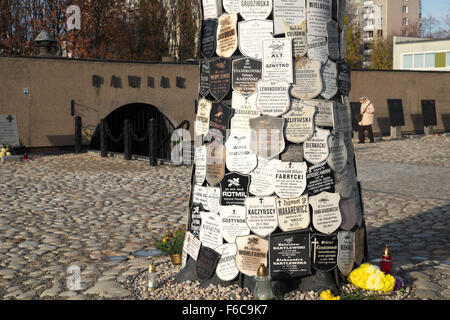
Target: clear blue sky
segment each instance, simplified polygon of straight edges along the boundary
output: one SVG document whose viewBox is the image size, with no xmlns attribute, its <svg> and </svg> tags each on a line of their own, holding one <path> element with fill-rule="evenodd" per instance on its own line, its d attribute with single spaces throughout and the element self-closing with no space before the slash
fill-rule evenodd
<svg viewBox="0 0 450 320">
<path fill-rule="evenodd" d="M 450 16 L 450 0 L 422 0 L 422 17 L 425 17 L 432 16 L 438 19 L 439 19 L 447 14 L 449 14 Z"/>
</svg>

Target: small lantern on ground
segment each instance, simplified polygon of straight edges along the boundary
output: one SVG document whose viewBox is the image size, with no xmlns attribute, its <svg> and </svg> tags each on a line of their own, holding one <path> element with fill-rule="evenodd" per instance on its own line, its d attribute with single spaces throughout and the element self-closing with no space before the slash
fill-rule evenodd
<svg viewBox="0 0 450 320">
<path fill-rule="evenodd" d="M 254 290 L 253 294 L 255 299 L 258 300 L 271 300 L 275 297 L 274 296 L 270 283 L 270 278 L 268 274 L 267 270 L 264 264 L 260 264 L 257 274 L 255 277 L 255 281 L 256 281 Z"/>
<path fill-rule="evenodd" d="M 382 271 L 386 274 L 390 274 L 392 266 L 392 258 L 390 255 L 390 251 L 388 246 L 386 245 L 384 249 L 384 252 L 381 258 L 380 267 L 381 271 Z"/>
<path fill-rule="evenodd" d="M 156 268 L 152 262 L 149 266 L 147 275 L 148 281 L 148 290 L 151 291 L 155 290 L 158 286 L 158 275 L 156 271 Z"/>
</svg>

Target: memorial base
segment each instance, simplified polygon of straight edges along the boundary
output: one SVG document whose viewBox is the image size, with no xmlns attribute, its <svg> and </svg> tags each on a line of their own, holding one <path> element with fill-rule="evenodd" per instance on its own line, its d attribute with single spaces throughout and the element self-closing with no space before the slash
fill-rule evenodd
<svg viewBox="0 0 450 320">
<path fill-rule="evenodd" d="M 401 128 L 398 126 L 391 126 L 390 129 L 390 137 L 393 138 L 400 138 L 401 136 Z"/>
<path fill-rule="evenodd" d="M 433 135 L 434 129 L 433 131 L 433 126 L 424 126 L 424 134 L 427 135 Z"/>
</svg>

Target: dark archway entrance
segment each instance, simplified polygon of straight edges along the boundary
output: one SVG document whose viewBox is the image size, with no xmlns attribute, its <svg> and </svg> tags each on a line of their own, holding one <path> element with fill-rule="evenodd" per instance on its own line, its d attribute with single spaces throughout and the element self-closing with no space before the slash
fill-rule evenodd
<svg viewBox="0 0 450 320">
<path fill-rule="evenodd" d="M 143 137 L 146 133 L 149 119 L 155 119 L 158 126 L 157 133 L 157 139 L 158 143 L 169 137 L 174 128 L 173 124 L 153 105 L 142 103 L 132 103 L 120 107 L 113 111 L 105 118 L 111 133 L 113 137 L 119 137 L 123 130 L 125 118 L 131 120 L 131 122 L 134 134 L 139 138 Z M 148 156 L 149 152 L 149 147 L 148 138 L 140 142 L 133 139 L 132 146 L 132 153 L 136 155 Z M 170 159 L 170 138 L 158 151 L 158 158 L 163 159 Z M 123 139 L 116 143 L 112 141 L 108 141 L 108 151 L 124 153 L 124 148 Z M 100 142 L 99 127 L 98 125 L 91 140 L 90 148 L 96 150 L 100 150 Z"/>
</svg>

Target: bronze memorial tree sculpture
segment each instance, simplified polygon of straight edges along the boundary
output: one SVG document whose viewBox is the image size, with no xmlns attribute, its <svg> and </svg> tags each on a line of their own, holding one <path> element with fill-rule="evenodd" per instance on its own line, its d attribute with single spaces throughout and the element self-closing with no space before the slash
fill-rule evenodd
<svg viewBox="0 0 450 320">
<path fill-rule="evenodd" d="M 176 277 L 176 281 L 199 280 L 204 287 L 210 284 L 239 284 L 252 290 L 259 267 L 264 264 L 270 277 L 273 292 L 278 296 L 295 289 L 316 291 L 337 288 L 352 270 L 366 260 L 367 250 L 360 184 L 357 177 L 352 139 L 351 113 L 348 97 L 350 89 L 350 68 L 345 59 L 346 52 L 345 0 L 202 0 L 200 80 L 195 122 L 194 164 L 192 172 L 188 224 L 183 253 L 183 267 Z"/>
</svg>

